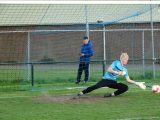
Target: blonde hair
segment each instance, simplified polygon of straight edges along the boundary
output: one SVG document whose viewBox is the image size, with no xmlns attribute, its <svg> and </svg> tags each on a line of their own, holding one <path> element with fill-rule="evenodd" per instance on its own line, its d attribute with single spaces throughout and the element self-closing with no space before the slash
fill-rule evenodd
<svg viewBox="0 0 160 120">
<path fill-rule="evenodd" d="M 125 59 L 123 58 L 129 59 L 129 57 L 127 53 L 121 53 L 120 58 L 120 60 Z"/>
</svg>

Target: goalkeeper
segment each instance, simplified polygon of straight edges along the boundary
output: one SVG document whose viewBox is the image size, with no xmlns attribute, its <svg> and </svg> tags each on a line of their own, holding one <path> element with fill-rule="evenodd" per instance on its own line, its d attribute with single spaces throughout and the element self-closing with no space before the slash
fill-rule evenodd
<svg viewBox="0 0 160 120">
<path fill-rule="evenodd" d="M 138 86 L 142 89 L 144 89 L 147 87 L 144 84 L 144 82 L 137 82 L 133 80 L 131 80 L 128 74 L 127 68 L 123 66 L 126 65 L 127 65 L 129 57 L 127 53 L 122 53 L 120 56 L 120 60 L 116 60 L 112 62 L 104 76 L 103 75 L 102 80 L 97 83 L 96 84 L 85 89 L 79 93 L 77 95 L 75 98 L 78 98 L 84 94 L 88 93 L 96 89 L 103 87 L 107 87 L 115 89 L 118 89 L 115 92 L 111 93 L 107 93 L 103 96 L 106 97 L 111 97 L 119 95 L 127 91 L 128 90 L 128 86 L 125 84 L 117 82 L 117 79 L 115 79 L 119 76 L 124 76 L 127 82 L 134 84 Z"/>
</svg>

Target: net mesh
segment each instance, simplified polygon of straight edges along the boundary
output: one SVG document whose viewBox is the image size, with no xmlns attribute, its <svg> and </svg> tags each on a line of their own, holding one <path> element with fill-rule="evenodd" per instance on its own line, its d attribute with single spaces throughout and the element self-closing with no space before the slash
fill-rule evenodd
<svg viewBox="0 0 160 120">
<path fill-rule="evenodd" d="M 90 70 L 90 76 L 89 81 L 94 82 L 100 80 L 105 70 L 104 67 L 104 63 L 106 64 L 106 68 L 110 65 L 113 60 L 118 59 L 122 52 L 128 52 L 130 59 L 128 66 L 132 78 L 137 79 L 141 79 L 146 78 L 151 79 L 153 76 L 153 49 L 151 29 L 151 22 L 153 22 L 154 32 L 154 50 L 156 61 L 155 60 L 156 67 L 154 68 L 156 72 L 156 78 L 158 78 L 159 58 L 159 37 L 160 33 L 159 28 L 160 27 L 159 20 L 159 5 L 152 5 L 152 10 L 150 5 L 0 5 L 1 12 L 0 17 L 0 74 L 1 88 L 14 88 L 18 89 L 30 86 L 34 79 L 34 86 L 55 85 L 61 83 L 69 83 L 73 84 L 76 80 L 79 62 L 79 55 L 83 42 L 83 38 L 86 34 L 86 21 L 89 25 L 89 38 L 92 42 L 94 55 L 91 59 Z M 152 17 L 151 14 L 151 9 L 152 11 Z M 106 59 L 104 56 L 105 52 Z"/>
</svg>

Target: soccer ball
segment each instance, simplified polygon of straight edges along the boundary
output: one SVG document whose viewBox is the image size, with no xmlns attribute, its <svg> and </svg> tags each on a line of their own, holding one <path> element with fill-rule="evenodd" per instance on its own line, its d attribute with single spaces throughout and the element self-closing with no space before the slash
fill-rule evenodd
<svg viewBox="0 0 160 120">
<path fill-rule="evenodd" d="M 160 93 L 160 86 L 158 85 L 153 85 L 152 88 L 152 92 L 155 93 Z"/>
</svg>

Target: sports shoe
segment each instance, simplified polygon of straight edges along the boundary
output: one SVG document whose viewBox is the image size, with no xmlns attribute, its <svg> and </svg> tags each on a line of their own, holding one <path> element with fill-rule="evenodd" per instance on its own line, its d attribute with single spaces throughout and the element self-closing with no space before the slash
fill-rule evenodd
<svg viewBox="0 0 160 120">
<path fill-rule="evenodd" d="M 78 99 L 82 96 L 79 92 L 77 95 L 72 98 L 74 99 Z"/>
<path fill-rule="evenodd" d="M 73 99 L 79 99 L 82 95 L 84 93 L 81 92 L 79 93 L 75 96 L 74 95 Z"/>
<path fill-rule="evenodd" d="M 107 93 L 103 95 L 105 96 L 103 97 L 112 97 L 111 93 Z"/>
</svg>

